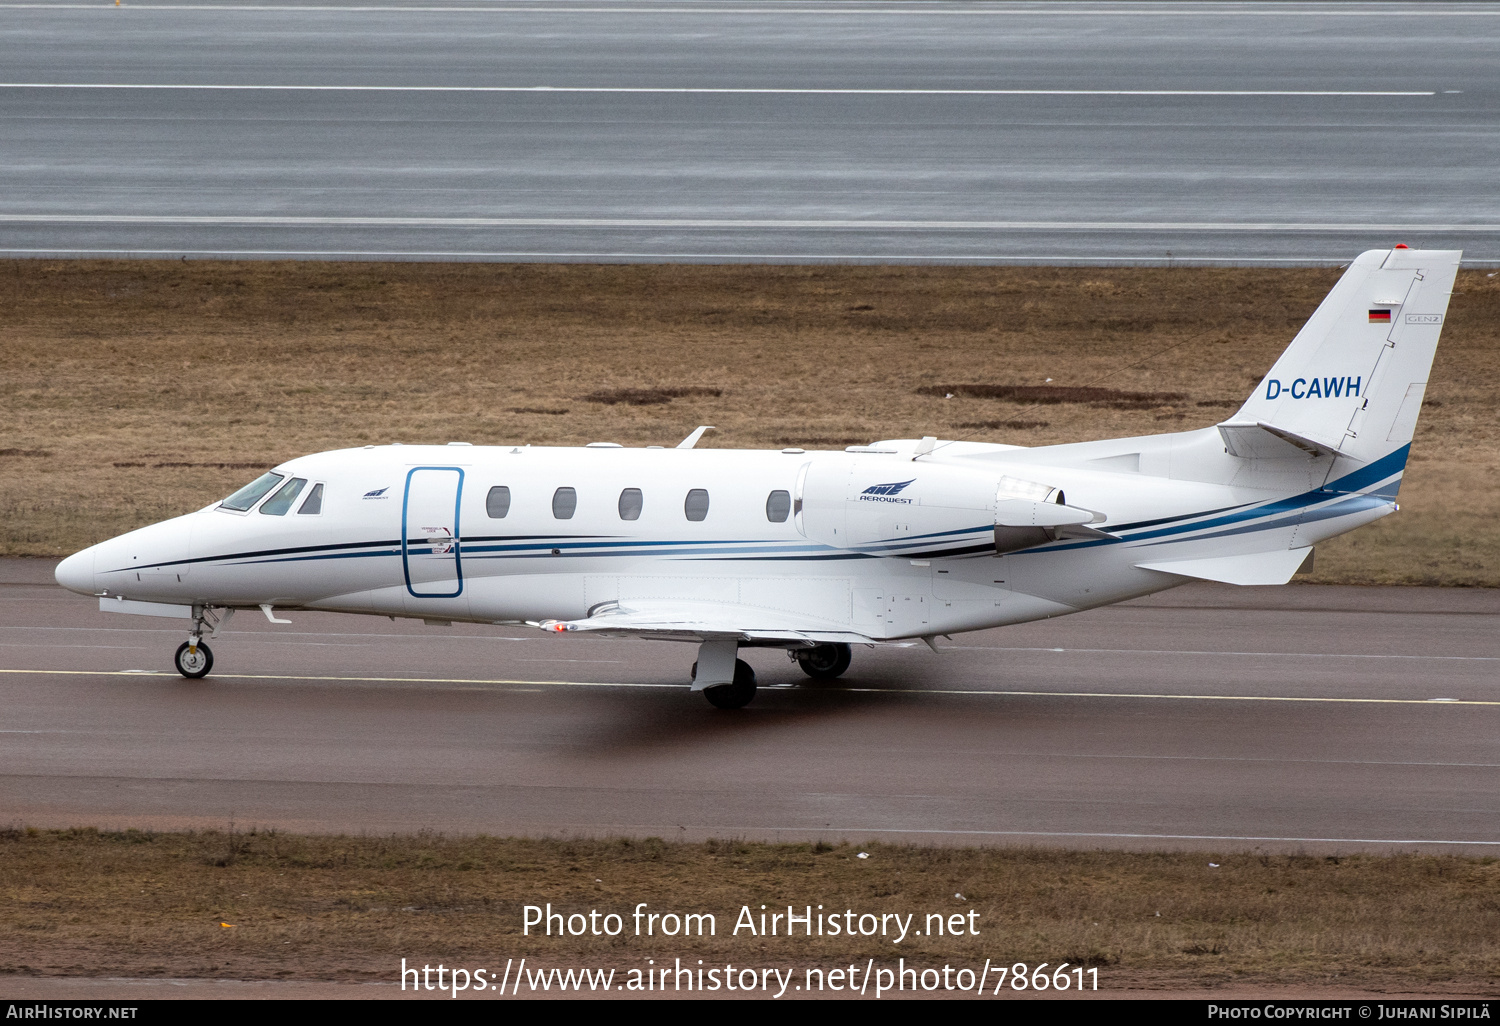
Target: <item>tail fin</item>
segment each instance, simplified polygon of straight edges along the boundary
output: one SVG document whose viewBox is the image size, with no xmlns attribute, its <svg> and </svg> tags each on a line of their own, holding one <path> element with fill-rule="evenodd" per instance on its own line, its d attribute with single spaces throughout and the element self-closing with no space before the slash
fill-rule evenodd
<svg viewBox="0 0 1500 1026">
<path fill-rule="evenodd" d="M 1236 415 L 1218 427 L 1231 454 L 1247 457 L 1295 456 L 1298 449 L 1311 455 L 1334 455 L 1368 465 L 1407 447 L 1412 438 L 1462 251 L 1396 249 L 1363 253 L 1355 260 Z"/>
</svg>

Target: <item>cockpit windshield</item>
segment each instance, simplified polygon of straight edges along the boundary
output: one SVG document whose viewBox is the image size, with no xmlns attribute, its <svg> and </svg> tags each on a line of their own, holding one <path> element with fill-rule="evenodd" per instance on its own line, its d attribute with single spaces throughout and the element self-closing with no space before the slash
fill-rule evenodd
<svg viewBox="0 0 1500 1026">
<path fill-rule="evenodd" d="M 268 472 L 259 478 L 234 493 L 220 504 L 220 508 L 240 512 L 248 510 L 283 479 L 283 475 L 272 472 Z"/>
</svg>

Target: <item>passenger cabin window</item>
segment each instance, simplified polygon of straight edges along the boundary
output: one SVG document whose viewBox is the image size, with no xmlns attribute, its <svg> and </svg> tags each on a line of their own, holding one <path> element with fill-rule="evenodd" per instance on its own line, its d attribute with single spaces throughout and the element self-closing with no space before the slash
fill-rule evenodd
<svg viewBox="0 0 1500 1026">
<path fill-rule="evenodd" d="M 687 494 L 684 505 L 685 515 L 688 521 L 700 522 L 706 519 L 709 508 L 709 493 L 704 489 L 691 489 Z"/>
<path fill-rule="evenodd" d="M 769 494 L 766 504 L 766 514 L 768 521 L 775 523 L 784 523 L 788 518 L 791 508 L 791 500 L 790 493 L 785 490 L 773 490 Z"/>
<path fill-rule="evenodd" d="M 621 493 L 618 502 L 619 519 L 626 521 L 634 521 L 639 519 L 643 508 L 643 494 L 640 488 L 625 488 Z"/>
<path fill-rule="evenodd" d="M 571 487 L 560 487 L 555 491 L 552 501 L 552 509 L 555 519 L 571 519 L 574 515 L 577 505 L 577 497 L 576 490 Z"/>
<path fill-rule="evenodd" d="M 511 494 L 508 486 L 494 486 L 489 489 L 486 499 L 486 513 L 491 518 L 498 519 L 507 517 L 511 502 Z"/>
<path fill-rule="evenodd" d="M 268 472 L 234 493 L 220 503 L 220 508 L 241 512 L 247 511 L 273 488 L 284 479 L 284 476 L 273 472 Z"/>
<path fill-rule="evenodd" d="M 287 482 L 262 504 L 259 512 L 265 515 L 281 516 L 287 513 L 307 482 L 300 478 L 293 478 Z"/>
<path fill-rule="evenodd" d="M 321 513 L 324 484 L 319 482 L 311 490 L 298 510 L 298 515 L 316 515 Z"/>
</svg>

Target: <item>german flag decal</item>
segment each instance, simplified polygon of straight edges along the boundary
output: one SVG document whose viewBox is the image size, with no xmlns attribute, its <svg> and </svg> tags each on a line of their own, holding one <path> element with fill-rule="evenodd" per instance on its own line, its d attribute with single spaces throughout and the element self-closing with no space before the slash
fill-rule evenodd
<svg viewBox="0 0 1500 1026">
<path fill-rule="evenodd" d="M 1391 309 L 1371 309 L 1368 311 L 1369 323 L 1383 323 L 1387 324 L 1391 323 Z"/>
</svg>

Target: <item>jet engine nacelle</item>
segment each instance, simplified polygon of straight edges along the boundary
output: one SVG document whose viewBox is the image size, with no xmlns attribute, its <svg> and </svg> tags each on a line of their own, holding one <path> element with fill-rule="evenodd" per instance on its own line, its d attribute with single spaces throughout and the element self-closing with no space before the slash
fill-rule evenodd
<svg viewBox="0 0 1500 1026">
<path fill-rule="evenodd" d="M 880 455 L 849 455 L 818 460 L 808 465 L 800 482 L 797 507 L 798 526 L 809 539 L 835 547 L 873 555 L 907 556 L 967 552 L 992 545 L 997 553 L 1043 544 L 1079 526 L 1104 520 L 1101 514 L 1065 505 L 1065 495 L 1055 487 L 986 470 L 942 465 Z"/>
</svg>

